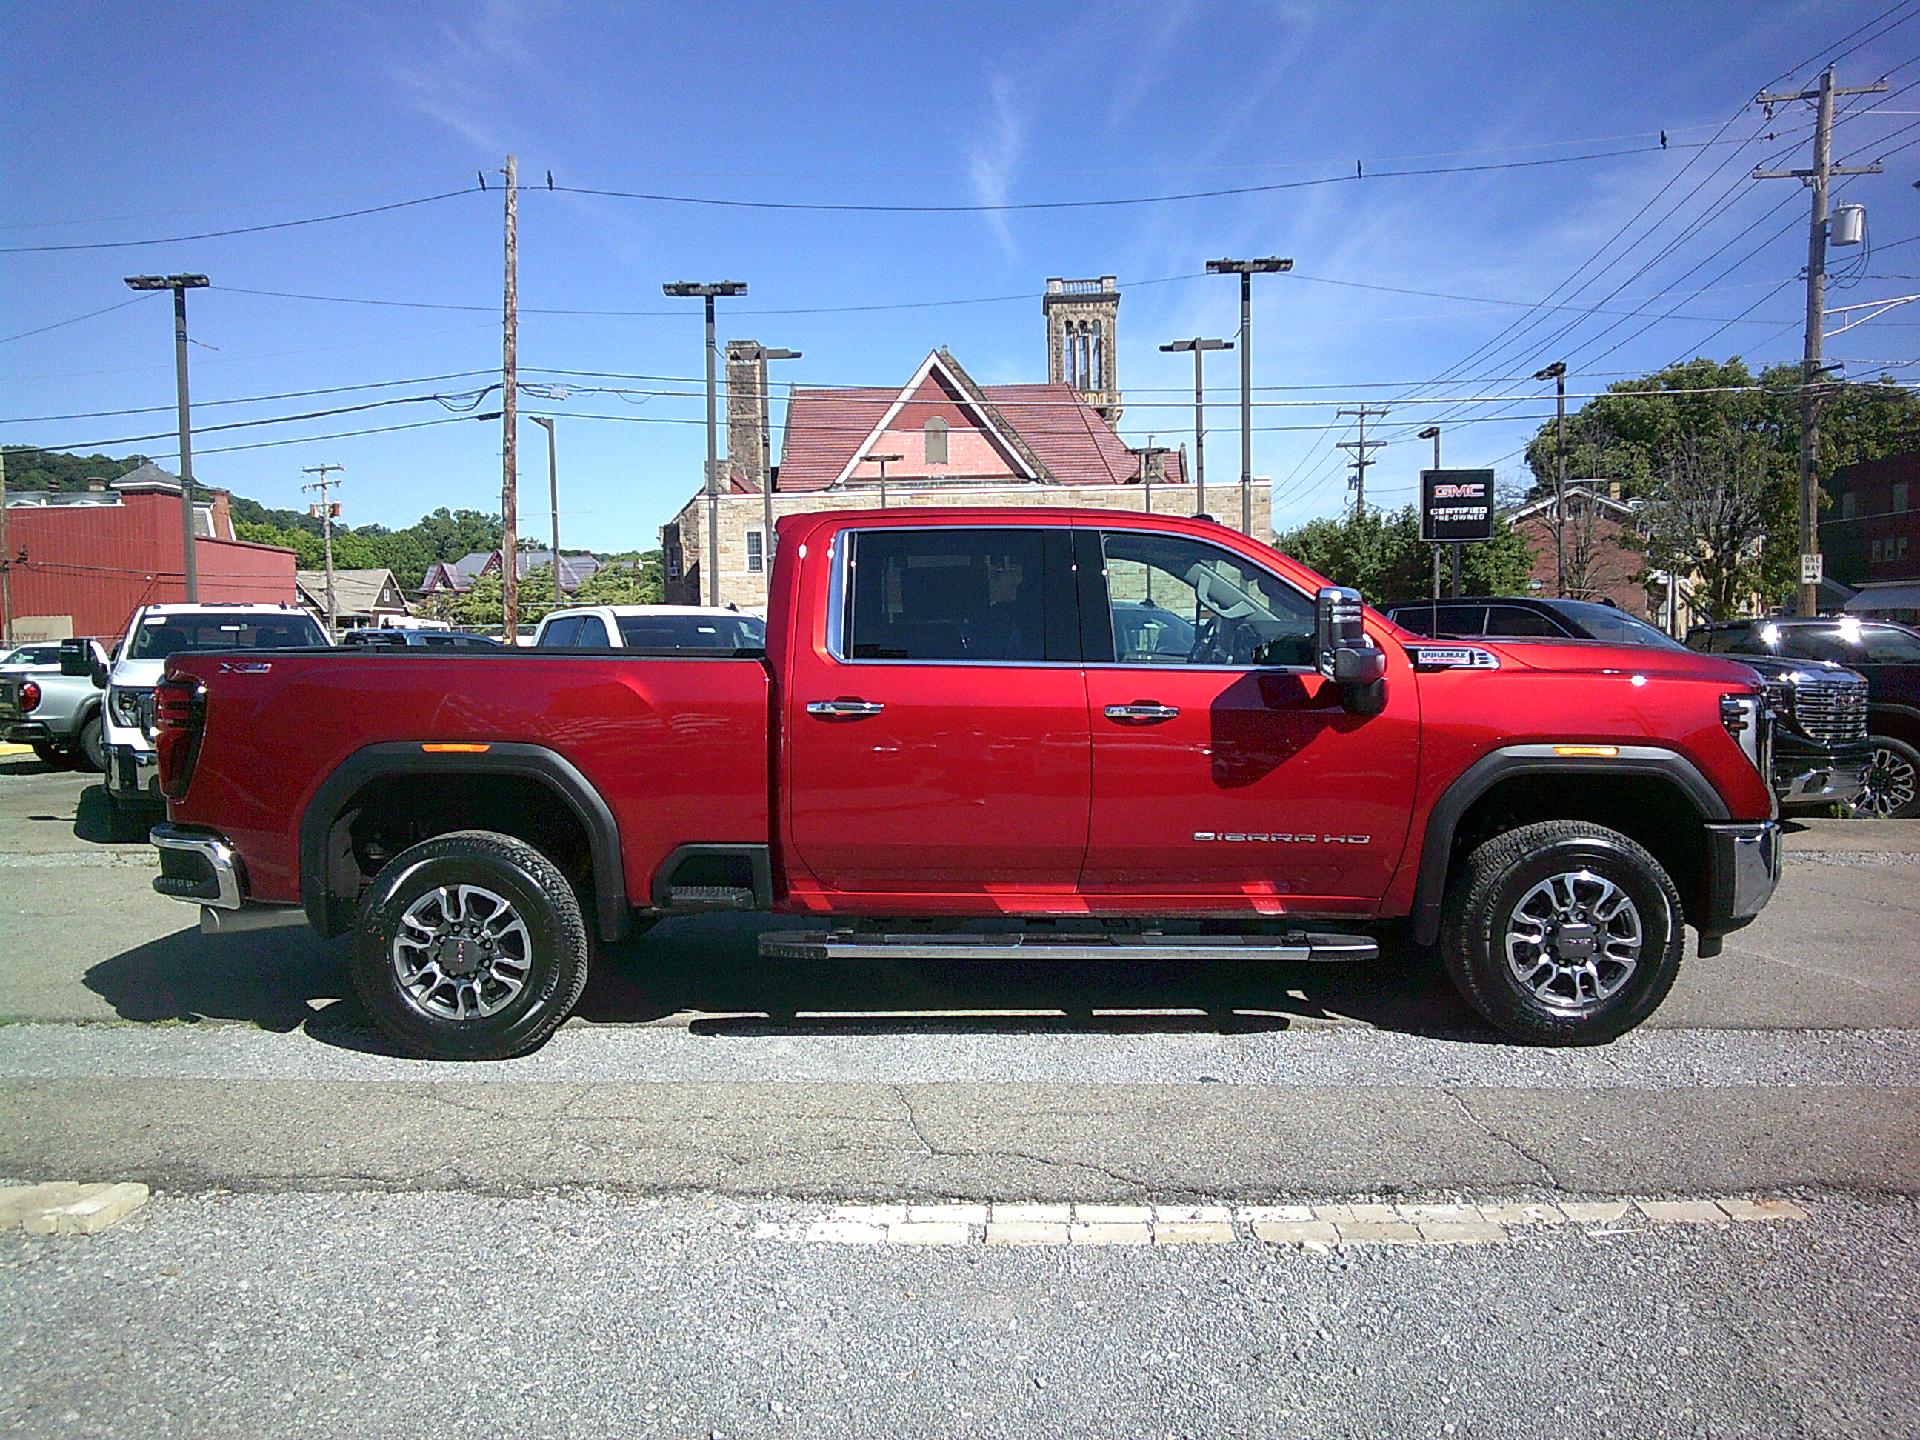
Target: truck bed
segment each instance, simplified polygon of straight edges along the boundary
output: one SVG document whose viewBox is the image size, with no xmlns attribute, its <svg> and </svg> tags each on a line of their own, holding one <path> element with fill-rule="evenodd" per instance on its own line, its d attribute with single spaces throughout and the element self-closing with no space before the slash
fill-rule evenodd
<svg viewBox="0 0 1920 1440">
<path fill-rule="evenodd" d="M 357 651 L 325 649 L 176 656 L 169 673 L 219 682 L 210 686 L 203 741 L 188 795 L 171 806 L 175 822 L 216 824 L 246 858 L 249 897 L 276 904 L 301 900 L 294 818 L 303 813 L 318 787 L 355 753 L 379 745 L 533 746 L 561 754 L 604 799 L 618 827 L 628 896 L 644 896 L 660 863 L 682 842 L 766 845 L 769 838 L 769 674 L 753 651 L 722 655 L 541 649 L 497 652 Z"/>
</svg>

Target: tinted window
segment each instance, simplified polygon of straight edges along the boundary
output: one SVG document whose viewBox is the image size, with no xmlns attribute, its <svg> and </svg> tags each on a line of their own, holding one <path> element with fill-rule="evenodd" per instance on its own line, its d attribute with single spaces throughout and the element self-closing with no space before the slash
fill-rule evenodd
<svg viewBox="0 0 1920 1440">
<path fill-rule="evenodd" d="M 764 623 L 752 616 L 662 615 L 616 616 L 623 646 L 638 649 L 691 649 L 748 650 L 764 648 Z"/>
<path fill-rule="evenodd" d="M 357 630 L 347 632 L 342 638 L 342 645 L 358 647 L 383 647 L 387 648 L 400 647 L 406 643 L 403 636 L 395 632 L 376 630 Z"/>
<path fill-rule="evenodd" d="M 1102 536 L 1116 663 L 1125 664 L 1311 666 L 1313 659 L 1314 617 L 1312 601 L 1265 570 L 1218 547 L 1186 537 L 1138 532 L 1108 532 Z M 1172 634 L 1187 641 L 1183 650 L 1165 631 L 1139 622 L 1142 609 L 1167 613 L 1181 621 L 1183 629 Z"/>
<path fill-rule="evenodd" d="M 598 648 L 611 648 L 612 641 L 604 622 L 598 615 L 587 615 L 579 618 L 578 638 L 572 643 L 581 647 Z"/>
<path fill-rule="evenodd" d="M 1538 612 L 1518 606 L 1493 605 L 1489 607 L 1484 633 L 1489 636 L 1567 638 L 1567 631 L 1548 617 Z"/>
<path fill-rule="evenodd" d="M 1868 626 L 1864 630 L 1863 647 L 1868 663 L 1913 665 L 1920 664 L 1920 635 L 1890 626 Z"/>
<path fill-rule="evenodd" d="M 327 645 L 326 640 L 315 621 L 303 615 L 289 614 L 245 615 L 211 613 L 149 616 L 136 628 L 125 655 L 130 660 L 163 659 L 183 651 L 228 649 L 264 649 Z"/>
<path fill-rule="evenodd" d="M 1485 606 L 1437 605 L 1407 605 L 1392 611 L 1392 618 L 1403 627 L 1419 634 L 1442 637 L 1480 636 L 1484 630 Z"/>
<path fill-rule="evenodd" d="M 1783 629 L 1781 648 L 1784 653 L 1800 658 L 1831 660 L 1847 666 L 1886 664 L 1920 664 L 1920 637 L 1898 628 L 1886 625 L 1863 625 L 1856 621 L 1843 620 L 1834 625 L 1796 627 Z"/>
<path fill-rule="evenodd" d="M 1836 627 L 1794 626 L 1778 628 L 1778 637 L 1773 652 L 1795 659 L 1827 660 L 1848 664 L 1861 658 L 1857 644 L 1849 644 Z M 1763 640 L 1766 627 L 1762 627 Z"/>
<path fill-rule="evenodd" d="M 1043 532 L 1037 528 L 982 530 L 947 528 L 907 532 L 868 531 L 854 534 L 847 655 L 854 659 L 1037 661 L 1045 658 L 1046 617 L 1043 572 Z"/>
<path fill-rule="evenodd" d="M 1588 638 L 1622 644 L 1645 645 L 1671 649 L 1686 648 L 1659 628 L 1635 616 L 1611 606 L 1581 601 L 1560 601 L 1556 608 L 1564 615 Z"/>
<path fill-rule="evenodd" d="M 576 638 L 580 630 L 580 616 L 565 616 L 548 622 L 540 635 L 538 643 L 541 648 L 569 647 L 578 643 Z"/>
</svg>

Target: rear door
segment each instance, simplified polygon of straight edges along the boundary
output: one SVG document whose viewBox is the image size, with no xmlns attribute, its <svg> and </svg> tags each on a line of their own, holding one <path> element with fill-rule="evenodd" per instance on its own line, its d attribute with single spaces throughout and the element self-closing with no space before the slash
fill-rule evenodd
<svg viewBox="0 0 1920 1440">
<path fill-rule="evenodd" d="M 1072 896 L 1086 848 L 1090 742 L 1071 568 L 1071 533 L 1065 526 L 904 526 L 844 529 L 834 541 L 825 645 L 802 647 L 787 684 L 787 790 L 794 855 L 822 888 L 834 891 L 945 894 L 955 910 L 1018 909 L 1038 895 Z"/>
<path fill-rule="evenodd" d="M 1390 643 L 1386 709 L 1370 718 L 1347 713 L 1336 688 L 1313 669 L 1313 597 L 1247 557 L 1207 540 L 1159 531 L 1082 532 L 1082 613 L 1112 616 L 1105 634 L 1096 619 L 1086 630 L 1092 778 L 1089 849 L 1081 888 L 1097 899 L 1227 912 L 1361 908 L 1383 894 L 1405 845 L 1418 757 L 1418 698 L 1404 659 Z M 1142 605 L 1177 618 L 1186 648 L 1143 644 L 1135 615 Z"/>
</svg>

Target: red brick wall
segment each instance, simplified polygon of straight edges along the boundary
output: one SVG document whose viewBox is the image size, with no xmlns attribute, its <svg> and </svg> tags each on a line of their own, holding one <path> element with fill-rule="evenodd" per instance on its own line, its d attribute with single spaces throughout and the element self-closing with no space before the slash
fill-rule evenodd
<svg viewBox="0 0 1920 1440">
<path fill-rule="evenodd" d="M 1621 543 L 1630 535 L 1630 529 L 1604 510 L 1594 512 L 1590 521 L 1576 514 L 1569 519 L 1566 530 L 1569 555 L 1568 592 L 1576 598 L 1608 601 L 1636 616 L 1651 619 L 1646 589 L 1636 579 L 1646 566 L 1644 554 Z M 1543 511 L 1523 518 L 1516 524 L 1535 553 L 1532 579 L 1539 584 L 1539 594 L 1557 594 L 1555 536 L 1549 512 Z M 1577 590 L 1573 582 L 1580 568 L 1570 560 L 1583 542 L 1591 557 L 1585 568 L 1589 586 Z"/>
</svg>

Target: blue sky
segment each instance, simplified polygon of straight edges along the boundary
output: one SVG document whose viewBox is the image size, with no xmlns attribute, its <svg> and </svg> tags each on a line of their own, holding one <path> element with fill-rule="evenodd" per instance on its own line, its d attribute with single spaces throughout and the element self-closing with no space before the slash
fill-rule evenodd
<svg viewBox="0 0 1920 1440">
<path fill-rule="evenodd" d="M 1803 110 L 1775 115 L 1775 142 L 1749 141 L 1765 118 L 1743 102 L 1782 71 L 1884 13 L 1892 3 L 1521 4 L 555 4 L 496 3 L 9 6 L 0 27 L 9 67 L 0 245 L 73 245 L 265 224 L 458 189 L 520 155 L 522 306 L 657 311 L 639 316 L 523 316 L 523 380 L 560 380 L 533 367 L 695 377 L 701 362 L 698 302 L 663 300 L 662 280 L 742 278 L 752 293 L 722 306 L 721 334 L 805 351 L 775 373 L 802 383 L 900 383 L 930 347 L 945 343 L 983 383 L 1045 378 L 1040 292 L 1048 275 L 1121 277 L 1120 364 L 1129 439 L 1189 440 L 1191 362 L 1156 348 L 1173 337 L 1234 332 L 1234 282 L 1195 274 L 1216 254 L 1289 254 L 1298 272 L 1256 282 L 1254 380 L 1262 394 L 1259 427 L 1327 425 L 1336 403 L 1519 391 L 1520 404 L 1465 406 L 1445 437 L 1448 464 L 1504 464 L 1538 421 L 1537 386 L 1506 381 L 1566 354 L 1574 394 L 1696 352 L 1774 362 L 1798 358 L 1806 200 L 1796 183 L 1739 180 L 1759 160 L 1807 164 Z M 182 243 L 0 256 L 7 336 L 120 303 L 136 271 L 204 270 L 215 284 L 191 300 L 195 402 L 498 368 L 501 209 L 497 189 L 352 220 Z M 434 506 L 498 507 L 499 425 L 469 422 L 220 453 L 217 447 L 446 417 L 432 402 L 198 436 L 197 475 L 273 505 L 298 505 L 303 465 L 344 464 L 346 518 L 402 526 Z M 561 419 L 563 538 L 602 549 L 644 545 L 699 482 L 699 395 L 575 394 L 523 404 Z M 171 404 L 170 325 L 160 296 L 0 347 L 0 439 L 52 446 L 168 430 L 171 412 L 32 423 L 22 418 Z M 1031 213 L 890 215 L 718 209 L 544 191 L 547 170 L 563 185 L 744 199 L 931 204 L 1140 196 L 1348 176 L 1360 161 L 1377 178 L 1180 203 Z M 1348 498 L 1329 431 L 1261 429 L 1254 468 L 1279 482 L 1279 524 L 1336 511 Z M 1848 188 L 1882 247 L 1920 233 L 1920 145 Z M 1920 80 L 1920 4 L 1909 4 L 1840 63 L 1841 83 Z M 1920 87 L 1842 124 L 1835 152 L 1864 160 L 1919 138 Z M 199 426 L 486 384 L 486 376 L 195 411 Z M 1920 309 L 1859 326 L 1829 348 L 1856 362 L 1913 360 Z M 1225 357 L 1210 373 L 1211 476 L 1237 472 L 1237 368 Z M 1834 305 L 1920 290 L 1920 249 L 1891 248 Z M 1369 495 L 1404 503 L 1428 446 L 1407 437 L 1377 452 Z M 524 527 L 545 534 L 544 436 L 523 426 Z M 1664 196 L 1545 315 L 1512 304 L 1546 297 L 1676 175 Z M 1509 163 L 1626 150 L 1605 160 L 1395 178 L 1380 171 Z M 1518 319 L 1532 326 L 1469 362 L 1450 393 L 1428 384 Z M 423 309 L 268 297 L 262 290 L 485 309 Z M 1404 438 L 1439 412 L 1405 407 L 1383 429 Z M 859 311 L 839 307 L 1005 297 L 988 303 Z"/>
</svg>

